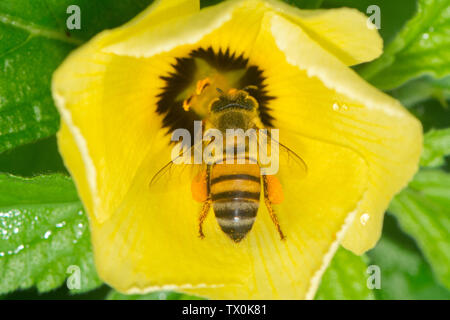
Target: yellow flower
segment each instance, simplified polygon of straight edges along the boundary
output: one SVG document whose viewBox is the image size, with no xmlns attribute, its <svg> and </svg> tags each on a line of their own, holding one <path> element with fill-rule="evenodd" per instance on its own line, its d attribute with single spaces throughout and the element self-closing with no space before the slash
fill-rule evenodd
<svg viewBox="0 0 450 320">
<path fill-rule="evenodd" d="M 276 0 L 253 0 L 229 1 L 200 10 L 198 0 L 159 0 L 121 28 L 103 32 L 71 55 L 54 74 L 52 91 L 62 119 L 57 141 L 65 162 L 72 175 L 89 216 L 97 271 L 104 281 L 121 292 L 133 293 L 164 289 L 172 289 L 218 299 L 292 299 L 313 298 L 323 273 L 339 244 L 359 254 L 373 247 L 380 236 L 384 212 L 391 198 L 406 184 L 416 171 L 422 143 L 422 126 L 399 103 L 362 80 L 349 66 L 374 59 L 382 53 L 382 41 L 376 30 L 367 27 L 365 16 L 353 9 L 299 10 Z M 205 239 L 198 236 L 199 203 L 193 201 L 188 176 L 177 175 L 165 190 L 150 190 L 149 181 L 171 158 L 170 132 L 175 128 L 191 126 L 192 120 L 206 117 L 205 103 L 215 95 L 210 91 L 203 92 L 207 82 L 226 90 L 244 85 L 258 86 L 253 95 L 260 105 L 260 121 L 267 127 L 280 128 L 280 141 L 300 155 L 308 165 L 306 177 L 299 179 L 283 166 L 278 174 L 284 193 L 284 201 L 274 207 L 287 240 L 280 239 L 265 207 L 261 204 L 254 227 L 240 243 L 234 243 L 220 229 L 212 213 L 204 223 Z"/>
</svg>

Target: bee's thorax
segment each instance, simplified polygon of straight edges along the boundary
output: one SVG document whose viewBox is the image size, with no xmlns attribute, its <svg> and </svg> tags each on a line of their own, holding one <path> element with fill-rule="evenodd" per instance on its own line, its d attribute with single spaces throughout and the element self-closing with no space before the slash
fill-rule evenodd
<svg viewBox="0 0 450 320">
<path fill-rule="evenodd" d="M 251 125 L 251 120 L 248 114 L 240 111 L 227 111 L 219 114 L 216 119 L 216 126 L 220 131 L 224 132 L 228 129 L 243 129 L 245 132 Z"/>
</svg>

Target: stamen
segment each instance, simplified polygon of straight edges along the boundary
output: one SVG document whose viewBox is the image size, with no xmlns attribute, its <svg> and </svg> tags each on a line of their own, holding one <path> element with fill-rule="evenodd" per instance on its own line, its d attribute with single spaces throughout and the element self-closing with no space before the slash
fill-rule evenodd
<svg viewBox="0 0 450 320">
<path fill-rule="evenodd" d="M 208 77 L 201 80 L 197 81 L 196 85 L 196 89 L 194 93 L 189 96 L 188 98 L 183 101 L 183 105 L 182 106 L 183 108 L 186 112 L 190 110 L 194 97 L 197 97 L 201 95 L 205 89 L 206 88 L 210 85 L 211 81 Z"/>
<path fill-rule="evenodd" d="M 202 80 L 197 81 L 196 90 L 196 94 L 199 95 L 203 92 L 204 89 L 210 85 L 211 81 L 208 77 Z"/>
<path fill-rule="evenodd" d="M 192 100 L 193 96 L 191 94 L 191 96 L 183 101 L 183 105 L 182 106 L 183 108 L 186 112 L 189 111 L 190 107 L 190 104 Z"/>
</svg>

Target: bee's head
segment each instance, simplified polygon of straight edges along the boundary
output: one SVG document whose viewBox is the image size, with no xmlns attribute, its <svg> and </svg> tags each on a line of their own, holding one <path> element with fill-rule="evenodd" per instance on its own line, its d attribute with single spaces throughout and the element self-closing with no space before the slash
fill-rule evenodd
<svg viewBox="0 0 450 320">
<path fill-rule="evenodd" d="M 245 88 L 241 90 L 235 89 L 231 89 L 225 94 L 221 89 L 216 88 L 220 95 L 210 103 L 210 110 L 211 116 L 218 129 L 225 128 L 240 128 L 245 129 L 250 125 L 250 121 L 254 118 L 257 113 L 258 104 L 255 98 L 254 98 L 246 91 L 251 88 Z"/>
<path fill-rule="evenodd" d="M 230 110 L 231 109 L 245 111 L 249 112 L 256 111 L 258 104 L 256 100 L 245 90 L 249 89 L 247 87 L 241 90 L 233 89 L 229 89 L 228 93 L 224 93 L 220 88 L 215 89 L 220 93 L 219 97 L 213 100 L 210 105 L 210 109 L 211 113 L 218 113 Z"/>
</svg>

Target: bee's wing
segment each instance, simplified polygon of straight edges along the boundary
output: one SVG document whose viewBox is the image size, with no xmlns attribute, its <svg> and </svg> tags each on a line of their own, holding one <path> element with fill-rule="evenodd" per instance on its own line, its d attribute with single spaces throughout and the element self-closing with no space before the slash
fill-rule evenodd
<svg viewBox="0 0 450 320">
<path fill-rule="evenodd" d="M 149 182 L 149 187 L 153 193 L 163 192 L 170 189 L 171 187 L 185 183 L 187 181 L 192 181 L 197 174 L 206 168 L 206 164 L 194 164 L 193 154 L 197 148 L 202 147 L 202 142 L 201 142 L 191 147 L 179 150 L 179 155 L 171 160 L 154 174 L 152 178 Z"/>
<path fill-rule="evenodd" d="M 258 162 L 262 170 L 263 174 L 273 175 L 278 173 L 278 171 L 289 171 L 291 175 L 297 178 L 303 178 L 308 173 L 308 167 L 306 163 L 298 153 L 279 142 L 277 138 L 272 135 L 268 130 L 258 130 L 258 141 L 259 149 Z M 270 154 L 270 156 L 264 156 L 264 154 Z"/>
</svg>

